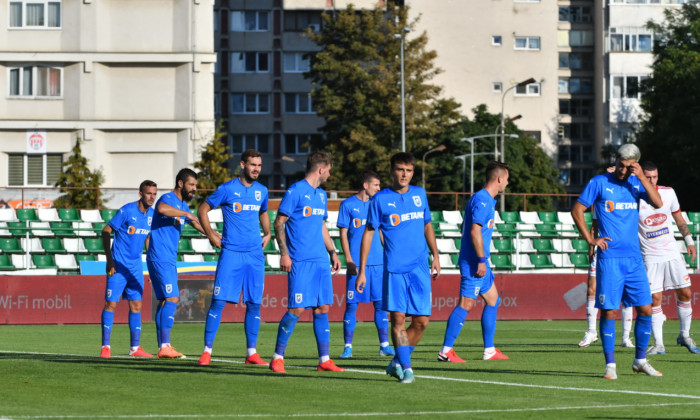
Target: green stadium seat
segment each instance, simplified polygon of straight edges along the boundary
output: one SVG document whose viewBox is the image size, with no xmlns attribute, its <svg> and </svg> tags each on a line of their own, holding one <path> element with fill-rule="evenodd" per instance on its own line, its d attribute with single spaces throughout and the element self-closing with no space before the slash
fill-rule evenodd
<svg viewBox="0 0 700 420">
<path fill-rule="evenodd" d="M 690 267 L 694 268 L 698 267 L 698 263 L 697 256 L 695 261 L 691 261 L 692 257 L 692 255 L 688 253 L 687 252 L 684 256 L 686 262 Z"/>
<path fill-rule="evenodd" d="M 560 235 L 557 231 L 556 224 L 545 223 L 535 225 L 535 229 L 540 236 L 551 237 L 557 237 Z"/>
<path fill-rule="evenodd" d="M 583 239 L 572 239 L 571 242 L 573 248 L 579 253 L 588 253 L 589 247 L 588 243 Z"/>
<path fill-rule="evenodd" d="M 218 254 L 203 254 L 205 263 L 206 262 L 218 262 Z"/>
<path fill-rule="evenodd" d="M 552 253 L 557 251 L 553 246 L 552 240 L 550 239 L 535 238 L 531 241 L 533 241 L 533 246 L 537 251 L 539 253 Z M 533 263 L 534 265 L 534 260 Z"/>
<path fill-rule="evenodd" d="M 59 218 L 63 221 L 70 222 L 77 222 L 81 221 L 81 219 L 78 210 L 73 208 L 66 208 L 62 209 L 58 209 Z"/>
<path fill-rule="evenodd" d="M 277 253 L 279 252 L 276 247 L 274 239 L 271 239 L 267 244 L 263 250 L 264 254 L 272 254 Z"/>
<path fill-rule="evenodd" d="M 340 238 L 333 238 L 333 240 L 335 247 L 337 253 L 339 254 L 343 253 L 343 250 Z"/>
<path fill-rule="evenodd" d="M 494 254 L 490 256 L 491 262 L 496 270 L 511 270 L 515 268 L 511 260 L 511 256 L 507 254 Z"/>
<path fill-rule="evenodd" d="M 195 252 L 193 248 L 192 247 L 190 240 L 186 238 L 181 238 L 178 243 L 178 249 L 177 251 L 180 255 L 180 253 L 193 253 Z"/>
<path fill-rule="evenodd" d="M 442 211 L 432 211 L 430 212 L 431 216 L 431 221 L 434 223 L 445 222 L 444 218 L 442 214 Z"/>
<path fill-rule="evenodd" d="M 578 253 L 576 254 L 570 254 L 569 257 L 572 264 L 577 268 L 586 268 L 586 269 L 590 266 L 590 262 L 587 254 L 584 254 Z"/>
<path fill-rule="evenodd" d="M 0 238 L 0 249 L 5 253 L 25 253 L 21 246 L 19 240 L 15 237 L 11 237 L 9 238 Z"/>
<path fill-rule="evenodd" d="M 529 254 L 530 260 L 535 267 L 535 269 L 551 268 L 555 268 L 555 265 L 551 261 L 549 255 L 545 254 Z"/>
<path fill-rule="evenodd" d="M 28 230 L 29 230 L 28 223 L 29 222 L 20 221 L 16 222 L 7 222 L 7 227 L 10 232 L 12 236 L 25 236 Z"/>
<path fill-rule="evenodd" d="M 79 265 L 81 261 L 97 261 L 97 256 L 94 254 L 73 254 L 78 264 Z"/>
<path fill-rule="evenodd" d="M 42 238 L 42 246 L 45 252 L 50 253 L 65 253 L 67 252 L 62 243 L 61 238 L 52 237 L 54 238 Z"/>
<path fill-rule="evenodd" d="M 50 225 L 53 232 L 55 236 L 62 237 L 71 237 L 75 236 L 75 232 L 73 229 L 71 222 L 51 222 Z"/>
<path fill-rule="evenodd" d="M 540 221 L 545 224 L 554 224 L 559 223 L 556 212 L 547 212 L 539 211 L 538 214 Z"/>
<path fill-rule="evenodd" d="M 452 261 L 455 266 L 458 267 L 459 267 L 459 254 L 451 254 Z"/>
<path fill-rule="evenodd" d="M 15 270 L 15 268 L 11 261 L 10 256 L 6 254 L 0 254 L 0 271 Z"/>
<path fill-rule="evenodd" d="M 584 218 L 586 222 L 586 223 L 590 228 L 593 219 L 593 215 L 592 212 L 588 211 L 584 212 Z"/>
<path fill-rule="evenodd" d="M 102 219 L 106 222 L 109 222 L 119 210 L 120 209 L 102 209 L 100 211 Z"/>
<path fill-rule="evenodd" d="M 271 225 L 273 224 L 276 218 L 277 214 L 277 210 L 269 210 L 267 211 L 269 216 Z"/>
<path fill-rule="evenodd" d="M 523 223 L 523 222 L 520 218 L 519 212 L 515 211 L 503 211 L 505 212 L 500 212 L 500 216 L 504 223 L 513 223 L 511 224 L 519 223 Z"/>
<path fill-rule="evenodd" d="M 32 260 L 36 268 L 43 269 L 59 269 L 55 262 L 53 256 L 48 254 L 32 254 Z"/>
<path fill-rule="evenodd" d="M 86 237 L 82 240 L 84 240 L 84 244 L 86 249 L 89 253 L 100 254 L 104 254 L 105 250 L 103 246 L 102 239 L 101 237 Z"/>
<path fill-rule="evenodd" d="M 512 239 L 508 238 L 494 238 L 493 241 L 494 246 L 499 253 L 515 253 L 515 248 Z"/>
<path fill-rule="evenodd" d="M 516 235 L 517 228 L 515 223 L 503 223 L 499 224 L 496 224 L 495 227 L 497 232 L 502 236 L 507 237 L 511 237 Z"/>
<path fill-rule="evenodd" d="M 347 268 L 346 262 L 346 258 L 345 255 L 341 254 L 339 254 L 337 255 L 341 265 L 341 268 L 345 269 L 346 268 Z"/>
<path fill-rule="evenodd" d="M 201 236 L 201 233 L 189 223 L 186 223 L 183 227 L 182 231 L 181 236 L 186 238 L 197 237 Z"/>
<path fill-rule="evenodd" d="M 39 221 L 38 217 L 34 208 L 19 208 L 21 209 L 16 209 L 16 217 L 21 221 Z"/>
<path fill-rule="evenodd" d="M 92 224 L 92 229 L 98 236 L 101 235 L 102 230 L 106 227 L 108 223 L 106 222 L 97 222 Z"/>
<path fill-rule="evenodd" d="M 461 238 L 456 238 L 454 239 L 455 243 L 455 246 L 456 248 L 461 250 L 461 246 L 462 240 Z"/>
</svg>

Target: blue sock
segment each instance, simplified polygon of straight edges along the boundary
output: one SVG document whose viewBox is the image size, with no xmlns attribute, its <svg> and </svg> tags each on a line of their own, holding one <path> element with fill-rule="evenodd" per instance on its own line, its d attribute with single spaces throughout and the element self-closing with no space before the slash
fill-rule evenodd
<svg viewBox="0 0 700 420">
<path fill-rule="evenodd" d="M 174 317 L 176 310 L 177 306 L 176 302 L 166 301 L 165 302 L 161 311 L 161 329 L 160 333 L 161 339 L 161 344 L 166 343 L 170 343 L 170 336 L 171 330 L 174 324 Z"/>
<path fill-rule="evenodd" d="M 397 346 L 395 349 L 398 360 L 401 365 L 403 370 L 410 369 L 411 367 L 411 346 Z"/>
<path fill-rule="evenodd" d="M 283 357 L 289 339 L 299 318 L 300 317 L 296 316 L 289 312 L 286 312 L 281 321 L 279 325 L 276 344 L 275 353 Z"/>
<path fill-rule="evenodd" d="M 645 316 L 637 315 L 635 322 L 634 332 L 635 338 L 635 359 L 646 359 L 646 350 L 650 340 L 651 332 L 651 316 Z"/>
<path fill-rule="evenodd" d="M 247 349 L 256 348 L 257 344 L 257 339 L 261 321 L 260 304 L 252 303 L 246 303 L 246 309 L 244 327 L 246 337 Z"/>
<path fill-rule="evenodd" d="M 156 331 L 156 335 L 158 343 L 158 348 L 160 349 L 162 343 L 160 334 L 161 328 L 161 322 L 160 317 L 162 310 L 163 306 L 159 304 L 156 311 L 154 321 L 155 321 Z"/>
<path fill-rule="evenodd" d="M 453 347 L 455 341 L 460 333 L 467 315 L 468 315 L 468 311 L 460 306 L 456 306 L 453 310 L 448 318 L 444 339 L 443 346 L 449 347 Z"/>
<path fill-rule="evenodd" d="M 356 312 L 358 307 L 357 303 L 346 303 L 346 306 L 344 314 L 343 323 L 344 341 L 346 345 L 352 344 L 355 329 L 356 325 Z"/>
<path fill-rule="evenodd" d="M 130 339 L 131 347 L 138 347 L 140 343 L 141 329 L 142 324 L 141 321 L 141 312 L 129 312 L 128 319 L 130 331 Z"/>
<path fill-rule="evenodd" d="M 102 332 L 102 345 L 110 345 L 111 331 L 113 326 L 114 312 L 108 311 L 103 309 L 101 318 Z"/>
<path fill-rule="evenodd" d="M 601 317 L 599 324 L 600 333 L 606 364 L 615 363 L 614 354 L 615 339 L 616 335 L 615 330 L 615 319 L 608 319 Z"/>
<path fill-rule="evenodd" d="M 497 313 L 500 302 L 500 296 L 495 305 L 485 305 L 482 314 L 481 321 L 482 333 L 482 337 L 484 344 L 484 348 L 489 348 L 494 347 L 494 338 L 497 320 Z"/>
<path fill-rule="evenodd" d="M 375 309 L 374 316 L 374 320 L 377 331 L 380 344 L 388 342 L 389 325 L 387 312 L 381 309 L 382 305 L 382 301 L 374 301 L 373 304 Z"/>
<path fill-rule="evenodd" d="M 213 348 L 214 340 L 220 324 L 223 310 L 226 304 L 226 301 L 217 299 L 212 299 L 205 323 L 204 343 L 205 347 Z"/>
<path fill-rule="evenodd" d="M 329 356 L 330 326 L 329 328 L 328 314 L 326 313 L 324 314 L 313 314 L 313 325 L 314 333 L 316 338 L 317 346 L 319 357 Z"/>
</svg>

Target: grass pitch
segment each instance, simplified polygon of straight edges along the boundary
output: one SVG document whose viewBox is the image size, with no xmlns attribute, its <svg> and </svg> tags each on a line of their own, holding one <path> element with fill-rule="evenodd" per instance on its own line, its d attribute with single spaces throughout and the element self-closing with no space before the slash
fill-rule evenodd
<svg viewBox="0 0 700 420">
<path fill-rule="evenodd" d="M 586 327 L 583 321 L 499 321 L 495 343 L 511 360 L 481 361 L 482 345 L 479 321 L 467 322 L 454 348 L 467 364 L 438 363 L 435 356 L 441 346 L 445 322 L 432 322 L 412 359 L 417 382 L 404 385 L 383 374 L 389 358 L 379 357 L 376 331 L 373 323 L 358 323 L 351 360 L 337 358 L 342 351 L 342 323 L 332 323 L 331 354 L 337 364 L 349 370 L 343 373 L 316 372 L 317 356 L 311 323 L 298 323 L 286 354 L 287 375 L 274 374 L 265 367 L 245 365 L 245 338 L 242 324 L 222 324 L 218 334 L 211 366 L 203 367 L 196 365 L 202 346 L 204 324 L 175 324 L 172 335 L 173 344 L 189 358 L 182 360 L 128 359 L 128 325 L 115 325 L 112 335 L 112 359 L 99 359 L 100 327 L 96 325 L 30 326 L 0 326 L 0 419 L 182 418 L 186 419 L 296 417 L 330 418 L 335 417 L 381 418 L 401 415 L 406 418 L 464 418 L 468 416 L 489 419 L 518 418 L 700 418 L 700 357 L 675 344 L 679 323 L 670 321 L 665 324 L 667 355 L 650 356 L 651 365 L 665 374 L 661 379 L 631 372 L 634 349 L 615 348 L 619 380 L 603 380 L 604 364 L 600 342 L 581 350 L 577 345 Z M 257 349 L 267 361 L 273 352 L 277 323 L 263 323 Z M 155 325 L 143 324 L 142 347 L 155 354 Z"/>
</svg>

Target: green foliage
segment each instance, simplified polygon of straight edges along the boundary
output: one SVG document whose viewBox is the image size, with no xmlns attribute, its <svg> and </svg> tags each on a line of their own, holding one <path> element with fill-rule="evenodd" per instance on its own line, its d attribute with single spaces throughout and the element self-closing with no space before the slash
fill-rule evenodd
<svg viewBox="0 0 700 420">
<path fill-rule="evenodd" d="M 72 154 L 67 161 L 63 163 L 63 170 L 59 175 L 57 180 L 55 186 L 60 187 L 60 192 L 65 194 L 58 197 L 53 203 L 56 208 L 94 209 L 103 207 L 107 200 L 103 199 L 99 192 L 99 187 L 104 183 L 104 176 L 101 169 L 90 171 L 88 159 L 83 156 L 81 146 L 82 141 L 80 137 L 77 137 L 75 145 L 72 150 Z"/>
<path fill-rule="evenodd" d="M 415 28 L 416 21 L 408 22 L 408 7 L 395 8 L 390 4 L 385 8 L 357 11 L 351 5 L 345 10 L 323 16 L 325 25 L 319 34 L 307 33 L 322 49 L 313 57 L 311 70 L 306 75 L 312 82 L 312 96 L 318 115 L 324 117 L 326 123 L 321 129 L 326 139 L 312 146 L 316 149 L 324 150 L 333 156 L 334 172 L 328 183 L 328 189 L 356 190 L 356 174 L 363 169 L 374 169 L 384 178 L 382 183 L 388 182 L 389 160 L 391 155 L 401 149 L 401 100 L 400 55 L 401 41 L 393 36 L 401 33 L 402 28 Z M 427 35 L 411 33 L 406 37 L 404 58 L 405 66 L 406 150 L 419 158 L 426 151 L 440 143 L 435 140 L 444 136 L 444 132 L 457 123 L 459 116 L 456 109 L 460 106 L 452 99 L 439 99 L 442 88 L 429 83 L 440 70 L 434 68 L 435 51 L 426 51 Z M 388 17 L 387 10 L 396 14 Z M 420 180 L 420 171 L 416 175 Z"/>
<path fill-rule="evenodd" d="M 228 165 L 229 160 L 234 156 L 228 153 L 228 145 L 226 140 L 227 134 L 224 130 L 223 120 L 219 120 L 213 138 L 202 148 L 200 160 L 193 165 L 198 173 L 198 186 L 192 207 L 198 207 L 199 203 L 204 202 L 209 195 L 220 185 L 228 181 L 232 178 Z"/>
<path fill-rule="evenodd" d="M 697 139 L 700 128 L 700 6 L 696 1 L 684 5 L 679 9 L 666 9 L 665 20 L 660 23 L 649 22 L 648 27 L 660 36 L 661 41 L 654 48 L 653 74 L 644 87 L 645 91 L 642 100 L 642 108 L 645 112 L 637 136 L 637 141 L 642 153 L 642 160 L 652 160 L 658 165 L 660 174 L 660 184 L 673 186 L 684 206 L 688 208 L 700 208 L 700 197 L 696 192 L 696 187 L 700 181 L 700 171 L 687 170 L 697 164 L 696 160 L 700 154 L 700 143 Z"/>
</svg>

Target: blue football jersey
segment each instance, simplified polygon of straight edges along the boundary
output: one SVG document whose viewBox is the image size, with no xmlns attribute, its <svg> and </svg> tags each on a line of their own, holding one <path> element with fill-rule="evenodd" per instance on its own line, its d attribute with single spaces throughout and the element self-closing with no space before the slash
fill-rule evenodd
<svg viewBox="0 0 700 420">
<path fill-rule="evenodd" d="M 328 251 L 325 247 L 322 228 L 327 218 L 327 199 L 326 192 L 320 188 L 314 188 L 303 178 L 291 186 L 287 191 L 281 201 L 278 212 L 290 217 L 285 225 L 286 239 L 290 257 L 294 261 L 323 262 L 329 261 Z"/>
<path fill-rule="evenodd" d="M 388 188 L 382 190 L 375 195 L 370 202 L 370 208 L 366 222 L 376 230 L 381 230 L 384 240 L 384 259 L 385 269 L 393 273 L 408 273 L 419 264 L 428 262 L 428 249 L 424 230 L 426 224 L 431 222 L 431 217 L 424 188 L 410 185 L 408 191 L 402 194 Z"/>
<path fill-rule="evenodd" d="M 344 228 L 348 229 L 347 236 L 350 248 L 351 257 L 357 265 L 360 261 L 360 251 L 362 238 L 365 228 L 370 201 L 363 201 L 354 195 L 342 201 L 340 205 L 337 223 L 337 228 Z M 383 251 L 379 234 L 374 234 L 366 265 L 383 265 Z"/>
<path fill-rule="evenodd" d="M 190 211 L 187 203 L 179 199 L 173 191 L 165 194 L 157 201 L 151 227 L 151 238 L 147 254 L 147 259 L 153 261 L 176 262 L 178 245 L 183 224 L 191 221 L 185 217 L 171 217 L 165 216 L 157 211 L 158 205 L 162 202 L 178 209 L 188 212 Z"/>
<path fill-rule="evenodd" d="M 268 189 L 255 180 L 249 188 L 242 184 L 238 177 L 219 186 L 215 192 L 207 198 L 206 202 L 214 209 L 221 205 L 224 223 L 222 239 L 222 247 L 234 251 L 249 251 L 259 249 L 262 245 L 260 233 L 259 214 L 267 211 L 268 197 Z"/>
<path fill-rule="evenodd" d="M 459 259 L 465 261 L 470 264 L 478 264 L 478 259 L 471 237 L 471 228 L 474 223 L 481 225 L 481 232 L 483 244 L 483 250 L 485 257 L 490 257 L 490 245 L 495 223 L 494 218 L 496 201 L 487 190 L 483 189 L 473 195 L 466 205 L 463 220 L 462 242 Z"/>
<path fill-rule="evenodd" d="M 145 240 L 150 233 L 154 210 L 149 207 L 145 213 L 140 211 L 137 201 L 122 206 L 109 222 L 109 226 L 114 230 L 114 238 L 111 249 L 112 256 L 115 262 L 128 268 L 140 272 L 142 271 L 142 261 L 141 257 Z"/>
<path fill-rule="evenodd" d="M 636 176 L 631 176 L 625 181 L 618 180 L 611 174 L 607 173 L 593 177 L 580 196 L 577 201 L 586 207 L 593 205 L 597 220 L 599 237 L 609 237 L 608 249 L 604 251 L 598 250 L 598 258 L 634 257 L 641 256 L 638 235 L 639 211 L 639 199 L 649 201 L 646 191 Z"/>
</svg>

